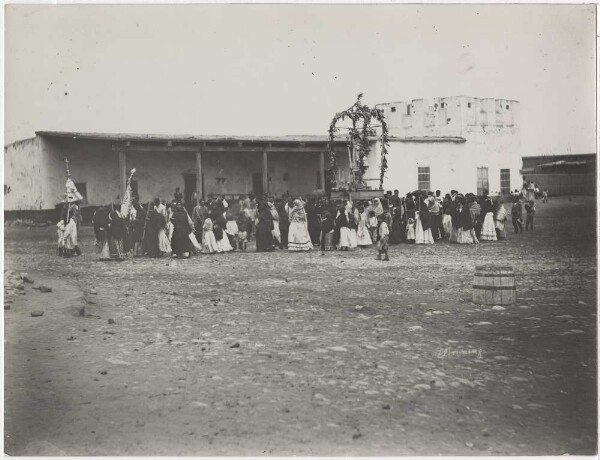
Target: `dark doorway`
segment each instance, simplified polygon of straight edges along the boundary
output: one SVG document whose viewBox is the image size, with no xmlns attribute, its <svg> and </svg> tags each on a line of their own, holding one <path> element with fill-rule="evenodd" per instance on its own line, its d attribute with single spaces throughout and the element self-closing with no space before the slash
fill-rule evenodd
<svg viewBox="0 0 600 460">
<path fill-rule="evenodd" d="M 253 191 L 254 194 L 257 199 L 261 199 L 263 195 L 262 178 L 262 173 L 253 173 L 252 177 Z"/>
<path fill-rule="evenodd" d="M 184 180 L 184 189 L 183 194 L 185 206 L 189 213 L 193 209 L 195 205 L 195 201 L 194 194 L 196 191 L 196 174 L 183 174 Z"/>
</svg>

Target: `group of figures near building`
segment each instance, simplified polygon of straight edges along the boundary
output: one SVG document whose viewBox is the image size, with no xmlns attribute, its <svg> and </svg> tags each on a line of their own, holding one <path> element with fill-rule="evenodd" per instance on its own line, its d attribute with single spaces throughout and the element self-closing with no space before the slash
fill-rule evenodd
<svg viewBox="0 0 600 460">
<path fill-rule="evenodd" d="M 388 250 L 389 244 L 411 243 L 418 244 L 430 244 L 442 240 L 460 244 L 477 244 L 481 241 L 495 241 L 504 239 L 506 235 L 505 222 L 511 218 L 516 233 L 523 231 L 523 216 L 527 215 L 526 229 L 533 229 L 534 201 L 527 200 L 529 191 L 525 186 L 523 191 L 514 193 L 510 215 L 503 204 L 486 193 L 479 197 L 470 193 L 462 194 L 454 190 L 442 197 L 439 190 L 435 192 L 415 191 L 401 197 L 396 189 L 370 201 L 331 201 L 324 197 L 303 199 L 288 196 L 276 199 L 270 195 L 258 200 L 251 194 L 229 202 L 223 197 L 199 201 L 189 214 L 178 190 L 172 203 L 165 203 L 157 199 L 144 205 L 136 199 L 127 218 L 122 217 L 117 205 L 101 206 L 96 212 L 93 219 L 97 250 L 101 260 L 126 260 L 128 256 L 156 258 L 169 255 L 186 258 L 194 254 L 212 254 L 246 250 L 248 242 L 254 239 L 258 253 L 285 249 L 295 252 L 306 251 L 319 248 L 323 251 L 377 247 L 377 258 L 389 261 Z M 81 254 L 77 243 L 77 231 L 81 222 L 81 213 L 76 202 L 69 206 L 58 225 L 59 253 L 66 256 Z"/>
</svg>

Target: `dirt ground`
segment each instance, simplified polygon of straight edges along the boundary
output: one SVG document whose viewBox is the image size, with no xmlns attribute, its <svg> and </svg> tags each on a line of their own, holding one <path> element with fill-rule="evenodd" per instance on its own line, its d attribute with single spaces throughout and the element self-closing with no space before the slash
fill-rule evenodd
<svg viewBox="0 0 600 460">
<path fill-rule="evenodd" d="M 379 455 L 594 454 L 596 450 L 596 210 L 593 196 L 538 203 L 535 231 L 515 236 L 510 229 L 507 241 L 468 246 L 443 243 L 430 246 L 392 245 L 390 263 L 375 261 L 375 249 L 325 253 L 238 253 L 196 257 L 189 260 L 137 259 L 120 263 L 98 261 L 93 251 L 93 233 L 89 227 L 82 230 L 83 257 L 68 259 L 55 257 L 55 229 L 5 226 L 5 313 L 5 451 L 12 455 Z M 515 267 L 518 303 L 502 309 L 471 304 L 474 267 L 487 262 Z M 26 271 L 35 282 L 19 285 L 18 274 Z M 51 286 L 52 293 L 39 292 L 39 285 Z M 45 313 L 40 318 L 29 315 L 35 309 Z"/>
</svg>

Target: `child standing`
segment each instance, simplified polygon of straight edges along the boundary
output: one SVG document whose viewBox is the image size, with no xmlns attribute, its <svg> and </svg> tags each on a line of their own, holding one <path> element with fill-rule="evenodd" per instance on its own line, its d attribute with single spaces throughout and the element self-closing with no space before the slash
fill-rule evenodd
<svg viewBox="0 0 600 460">
<path fill-rule="evenodd" d="M 368 217 L 368 229 L 370 233 L 371 238 L 372 242 L 377 240 L 377 228 L 378 222 L 374 210 L 369 210 Z"/>
<path fill-rule="evenodd" d="M 378 244 L 377 242 L 378 255 L 377 260 L 382 260 L 380 256 L 385 255 L 384 261 L 389 261 L 388 251 L 389 233 L 389 229 L 387 224 L 383 215 L 380 215 L 378 218 L 379 223 L 378 232 Z"/>
<path fill-rule="evenodd" d="M 522 211 L 523 213 L 522 205 L 520 201 L 518 196 L 513 197 L 513 204 L 511 210 L 511 216 L 514 229 L 515 233 L 523 232 Z"/>
<path fill-rule="evenodd" d="M 247 244 L 248 236 L 251 230 L 251 224 L 250 220 L 245 213 L 242 212 L 238 217 L 237 223 L 238 229 L 238 245 L 240 250 L 245 251 L 247 248 Z"/>
<path fill-rule="evenodd" d="M 530 227 L 533 230 L 534 213 L 536 212 L 534 200 L 530 200 L 529 202 L 525 204 L 526 216 L 526 223 L 525 230 L 529 230 Z"/>
</svg>

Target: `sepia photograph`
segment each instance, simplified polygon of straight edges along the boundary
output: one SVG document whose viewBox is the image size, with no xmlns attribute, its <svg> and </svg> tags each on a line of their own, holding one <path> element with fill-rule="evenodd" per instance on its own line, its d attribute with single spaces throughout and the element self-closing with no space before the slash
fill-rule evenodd
<svg viewBox="0 0 600 460">
<path fill-rule="evenodd" d="M 245 457 L 524 456 L 598 455 L 597 262 L 597 6 L 593 4 L 12 4 L 4 5 L 3 313 L 4 456 L 241 456 Z"/>
</svg>

